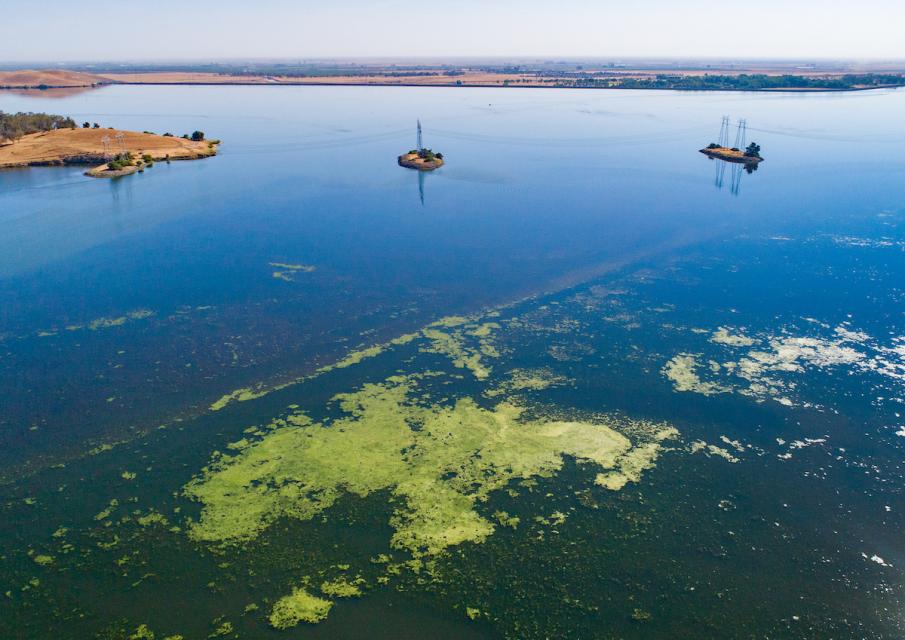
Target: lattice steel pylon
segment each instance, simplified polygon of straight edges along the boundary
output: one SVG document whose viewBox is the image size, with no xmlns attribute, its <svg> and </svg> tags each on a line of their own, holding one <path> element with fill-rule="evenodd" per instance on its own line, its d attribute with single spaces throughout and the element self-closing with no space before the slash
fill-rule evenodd
<svg viewBox="0 0 905 640">
<path fill-rule="evenodd" d="M 104 150 L 104 155 L 105 159 L 110 157 L 110 145 L 111 139 L 106 135 L 101 138 L 101 142 L 103 146 Z"/>
<path fill-rule="evenodd" d="M 746 137 L 747 123 L 746 119 L 739 119 L 738 126 L 735 144 L 735 148 L 739 149 L 743 149 L 745 145 L 746 141 Z"/>
<path fill-rule="evenodd" d="M 719 146 L 724 147 L 728 146 L 729 131 L 730 123 L 730 116 L 723 116 L 722 119 L 720 132 L 719 137 L 717 142 Z"/>
<path fill-rule="evenodd" d="M 417 144 L 416 149 L 419 151 L 423 149 L 422 132 L 422 126 L 419 118 L 417 121 Z"/>
</svg>

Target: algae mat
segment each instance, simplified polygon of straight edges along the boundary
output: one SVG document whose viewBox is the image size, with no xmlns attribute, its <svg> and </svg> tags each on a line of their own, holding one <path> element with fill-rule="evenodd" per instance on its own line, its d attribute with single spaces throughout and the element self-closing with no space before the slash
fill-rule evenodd
<svg viewBox="0 0 905 640">
<path fill-rule="evenodd" d="M 743 637 L 752 628 L 772 637 L 846 636 L 879 605 L 889 611 L 901 593 L 895 535 L 899 514 L 901 425 L 895 421 L 904 378 L 899 326 L 848 316 L 845 309 L 873 290 L 857 268 L 838 289 L 837 310 L 806 313 L 807 300 L 761 310 L 733 297 L 735 273 L 757 280 L 788 262 L 790 248 L 766 240 L 740 241 L 722 278 L 712 275 L 725 254 L 633 270 L 570 290 L 469 316 L 451 317 L 378 345 L 363 345 L 312 375 L 290 383 L 257 385 L 227 393 L 204 416 L 109 446 L 3 489 L 2 634 L 12 637 L 185 638 L 424 637 L 418 629 L 431 628 L 438 637 Z M 896 637 L 893 616 L 878 612 L 869 620 L 876 637 Z M 842 581 L 862 586 L 856 595 L 836 587 Z M 802 290 L 826 274 L 799 277 Z M 838 538 L 858 522 L 859 535 Z M 855 248 L 833 244 L 844 256 Z"/>
</svg>

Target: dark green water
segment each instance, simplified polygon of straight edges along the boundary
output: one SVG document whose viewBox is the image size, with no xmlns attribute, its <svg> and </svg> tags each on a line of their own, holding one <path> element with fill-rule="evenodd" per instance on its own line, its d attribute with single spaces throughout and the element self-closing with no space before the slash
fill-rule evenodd
<svg viewBox="0 0 905 640">
<path fill-rule="evenodd" d="M 152 630 L 157 636 L 331 638 L 900 638 L 905 632 L 903 454 L 905 450 L 905 133 L 902 91 L 818 95 L 581 91 L 246 87 L 116 87 L 60 99 L 1 95 L 0 110 L 54 111 L 107 126 L 178 133 L 200 129 L 224 142 L 218 158 L 163 165 L 120 181 L 94 181 L 69 168 L 0 172 L 0 624 L 2 638 L 126 638 Z M 297 408 L 328 428 L 345 414 L 332 398 L 396 376 L 421 376 L 410 403 L 439 411 L 466 397 L 488 412 L 504 401 L 551 420 L 668 422 L 680 433 L 637 479 L 614 491 L 595 484 L 596 465 L 565 454 L 558 472 L 516 479 L 474 503 L 474 512 L 491 523 L 500 510 L 520 519 L 479 541 L 464 541 L 391 573 L 380 555 L 404 564 L 412 554 L 391 542 L 405 504 L 390 485 L 362 497 L 339 486 L 339 500 L 314 518 L 279 517 L 244 544 L 220 546 L 190 536 L 203 506 L 184 491 L 231 442 L 269 436 L 243 433 Z M 267 622 L 273 603 L 301 584 L 314 594 L 322 580 L 346 573 L 364 580 L 362 597 L 336 600 L 326 621 L 276 632 Z M 695 152 L 715 137 L 722 114 L 747 118 L 767 160 L 756 173 L 735 175 Z M 473 323 L 456 344 L 487 369 L 481 376 L 422 335 L 353 364 L 285 386 L 360 349 L 384 343 L 456 314 Z M 395 156 L 411 147 L 415 118 L 425 121 L 426 143 L 447 156 L 447 167 L 422 178 L 395 165 Z M 225 394 L 245 387 L 265 395 L 209 410 Z M 541 375 L 555 384 L 518 388 L 513 371 Z M 262 493 L 300 480 L 281 476 L 260 484 Z M 467 331 L 494 322 L 487 341 Z"/>
</svg>

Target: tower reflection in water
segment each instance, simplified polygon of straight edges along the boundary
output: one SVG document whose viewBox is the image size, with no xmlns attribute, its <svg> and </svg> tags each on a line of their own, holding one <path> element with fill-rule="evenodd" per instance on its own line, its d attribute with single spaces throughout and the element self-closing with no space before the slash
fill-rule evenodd
<svg viewBox="0 0 905 640">
<path fill-rule="evenodd" d="M 716 163 L 714 184 L 718 189 L 722 190 L 725 184 L 725 179 L 728 165 L 730 176 L 730 193 L 735 196 L 739 195 L 742 176 L 744 174 L 751 174 L 758 170 L 758 164 L 731 163 L 718 159 L 712 159 Z"/>
</svg>

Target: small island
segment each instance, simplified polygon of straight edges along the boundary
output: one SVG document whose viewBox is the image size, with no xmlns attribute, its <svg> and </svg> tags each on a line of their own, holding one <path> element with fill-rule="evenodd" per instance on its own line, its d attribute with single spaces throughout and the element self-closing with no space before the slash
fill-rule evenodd
<svg viewBox="0 0 905 640">
<path fill-rule="evenodd" d="M 755 168 L 763 159 L 760 154 L 761 148 L 755 141 L 745 146 L 747 131 L 747 119 L 738 120 L 738 129 L 736 135 L 735 146 L 729 147 L 730 123 L 730 116 L 723 116 L 718 142 L 709 144 L 706 148 L 700 149 L 700 153 L 707 155 L 711 159 L 715 158 L 728 162 L 743 164 L 750 168 Z M 744 147 L 744 152 L 740 149 Z"/>
<path fill-rule="evenodd" d="M 413 150 L 403 155 L 399 156 L 398 161 L 399 165 L 405 167 L 422 171 L 431 171 L 443 166 L 444 162 L 442 153 L 435 153 L 428 149 L 422 149 L 418 150 Z"/>
<path fill-rule="evenodd" d="M 700 150 L 700 152 L 712 158 L 717 158 L 729 162 L 751 165 L 758 164 L 764 160 L 760 155 L 760 146 L 753 142 L 746 147 L 744 152 L 737 148 L 728 148 L 712 143 L 706 148 Z"/>
<path fill-rule="evenodd" d="M 205 140 L 205 133 L 198 131 L 178 137 L 168 133 L 161 135 L 150 132 L 135 132 L 102 127 L 98 124 L 86 122 L 79 126 L 70 118 L 45 114 L 5 114 L 0 111 L 0 169 L 37 166 L 92 165 L 86 173 L 89 177 L 112 178 L 145 171 L 159 161 L 189 160 L 216 156 L 219 140 Z"/>
<path fill-rule="evenodd" d="M 417 125 L 417 144 L 416 148 L 398 157 L 398 164 L 401 166 L 421 171 L 432 171 L 444 165 L 444 158 L 442 153 L 436 153 L 429 149 L 424 147 L 423 142 L 422 126 L 419 119 Z"/>
</svg>

